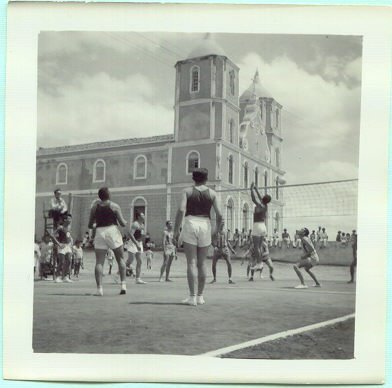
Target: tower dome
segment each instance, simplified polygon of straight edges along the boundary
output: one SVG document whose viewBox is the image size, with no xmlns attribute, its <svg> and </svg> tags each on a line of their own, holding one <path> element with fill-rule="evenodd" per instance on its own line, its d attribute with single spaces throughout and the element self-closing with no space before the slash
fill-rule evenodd
<svg viewBox="0 0 392 388">
<path fill-rule="evenodd" d="M 261 97 L 265 97 L 272 98 L 272 96 L 269 91 L 264 88 L 260 82 L 260 79 L 258 70 L 257 68 L 255 75 L 251 84 L 242 94 L 240 97 L 240 100 L 249 100 L 256 99 Z"/>
<path fill-rule="evenodd" d="M 227 56 L 222 47 L 220 47 L 218 43 L 212 38 L 210 33 L 207 33 L 200 43 L 189 53 L 188 58 L 205 57 L 203 56 L 214 55 Z"/>
</svg>

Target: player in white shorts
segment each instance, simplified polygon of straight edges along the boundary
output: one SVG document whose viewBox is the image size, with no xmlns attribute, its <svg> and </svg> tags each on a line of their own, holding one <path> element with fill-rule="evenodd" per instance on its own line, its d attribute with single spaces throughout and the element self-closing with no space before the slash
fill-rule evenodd
<svg viewBox="0 0 392 388">
<path fill-rule="evenodd" d="M 163 262 L 160 271 L 160 276 L 159 281 L 162 282 L 163 280 L 163 275 L 166 271 L 165 280 L 167 283 L 173 281 L 169 278 L 171 266 L 173 260 L 176 255 L 176 247 L 173 240 L 173 224 L 169 219 L 166 223 L 166 227 L 164 231 L 163 240 Z"/>
<path fill-rule="evenodd" d="M 268 204 L 271 200 L 271 196 L 265 194 L 262 198 L 254 183 L 252 182 L 250 190 L 251 190 L 251 196 L 252 200 L 255 205 L 254 214 L 254 221 L 252 231 L 252 236 L 253 244 L 255 251 L 257 264 L 251 268 L 255 270 L 262 268 L 262 242 L 266 239 L 267 235 L 267 231 L 265 221 L 267 217 Z"/>
<path fill-rule="evenodd" d="M 143 238 L 145 234 L 145 217 L 143 213 L 135 212 L 135 220 L 132 224 L 130 229 L 128 245 L 127 244 L 128 256 L 127 265 L 131 266 L 134 260 L 136 259 L 136 284 L 146 284 L 146 282 L 141 279 L 142 255 L 143 251 Z"/>
<path fill-rule="evenodd" d="M 95 228 L 95 232 L 94 245 L 96 257 L 95 276 L 97 287 L 97 291 L 96 296 L 103 296 L 102 278 L 103 272 L 103 266 L 108 248 L 113 250 L 119 268 L 121 283 L 120 295 L 126 294 L 126 269 L 123 254 L 123 239 L 117 224 L 124 227 L 126 222 L 122 215 L 121 208 L 115 203 L 110 200 L 110 193 L 108 187 L 101 187 L 98 192 L 99 199 L 94 202 L 90 211 L 90 215 L 88 227 L 91 229 Z"/>
<path fill-rule="evenodd" d="M 185 214 L 185 217 L 180 239 L 182 240 L 187 261 L 187 275 L 189 291 L 189 297 L 182 302 L 193 306 L 205 303 L 203 295 L 206 278 L 206 266 L 205 261 L 211 241 L 212 235 L 210 217 L 210 211 L 213 206 L 216 216 L 216 230 L 220 230 L 222 221 L 222 216 L 217 201 L 216 193 L 206 186 L 208 175 L 208 170 L 204 168 L 198 168 L 193 171 L 192 177 L 195 183 L 195 185 L 184 190 L 182 194 L 181 205 L 177 212 L 174 233 L 175 240 L 179 242 L 179 231 Z M 197 283 L 197 298 L 196 295 L 196 281 Z M 213 237 L 217 234 L 214 230 Z"/>
<path fill-rule="evenodd" d="M 304 279 L 300 270 L 302 268 L 306 269 L 305 270 L 314 281 L 315 283 L 314 287 L 321 287 L 321 285 L 311 270 L 311 268 L 319 264 L 319 258 L 314 246 L 309 237 L 309 231 L 306 227 L 297 232 L 301 239 L 303 250 L 303 254 L 300 261 L 294 265 L 294 269 L 300 281 L 302 283 L 294 288 L 303 289 L 308 288 L 304 281 Z"/>
</svg>

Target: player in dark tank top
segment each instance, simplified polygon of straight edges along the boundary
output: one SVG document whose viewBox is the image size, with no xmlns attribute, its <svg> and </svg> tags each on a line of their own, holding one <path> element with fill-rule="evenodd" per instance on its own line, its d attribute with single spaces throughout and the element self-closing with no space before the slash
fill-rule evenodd
<svg viewBox="0 0 392 388">
<path fill-rule="evenodd" d="M 211 241 L 211 235 L 215 236 L 217 230 L 221 230 L 222 216 L 217 201 L 216 193 L 211 189 L 206 186 L 208 178 L 208 170 L 203 168 L 198 168 L 193 171 L 192 177 L 195 184 L 183 191 L 181 203 L 180 207 L 177 212 L 174 231 L 174 238 L 178 243 L 180 236 L 180 228 L 185 215 L 185 219 L 181 235 L 187 260 L 187 275 L 189 291 L 189 296 L 182 303 L 194 306 L 205 303 L 203 295 L 206 278 L 206 266 L 205 261 Z M 215 231 L 211 232 L 210 213 L 213 206 L 216 216 L 216 226 Z M 196 293 L 196 283 L 197 285 L 197 296 Z"/>
</svg>

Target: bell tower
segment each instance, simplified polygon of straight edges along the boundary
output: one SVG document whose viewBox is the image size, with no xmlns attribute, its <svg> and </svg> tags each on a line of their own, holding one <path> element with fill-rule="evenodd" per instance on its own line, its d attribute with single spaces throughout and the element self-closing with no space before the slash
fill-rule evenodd
<svg viewBox="0 0 392 388">
<path fill-rule="evenodd" d="M 176 63 L 175 118 L 175 138 L 176 142 L 196 141 L 206 139 L 221 139 L 228 135 L 228 126 L 237 131 L 238 127 L 238 114 L 239 110 L 238 99 L 238 91 L 239 87 L 238 76 L 239 68 L 229 60 L 224 51 L 213 39 L 209 33 L 204 38 L 196 48 L 191 51 L 187 59 L 181 60 Z"/>
</svg>

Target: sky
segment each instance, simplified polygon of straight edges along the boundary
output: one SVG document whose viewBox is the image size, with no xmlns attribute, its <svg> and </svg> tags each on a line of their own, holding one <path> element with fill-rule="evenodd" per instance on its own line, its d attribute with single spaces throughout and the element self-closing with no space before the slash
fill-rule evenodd
<svg viewBox="0 0 392 388">
<path fill-rule="evenodd" d="M 37 147 L 48 147 L 136 137 L 143 133 L 148 136 L 174 133 L 174 114 L 175 62 L 187 58 L 192 49 L 203 39 L 205 34 L 142 32 L 41 32 L 39 36 L 38 65 L 38 100 Z M 358 174 L 362 49 L 362 38 L 353 36 L 239 34 L 212 34 L 212 38 L 223 48 L 229 58 L 239 66 L 240 94 L 249 86 L 256 70 L 259 70 L 261 83 L 282 106 L 282 128 L 283 140 L 282 163 L 287 184 L 357 178 Z"/>
</svg>

